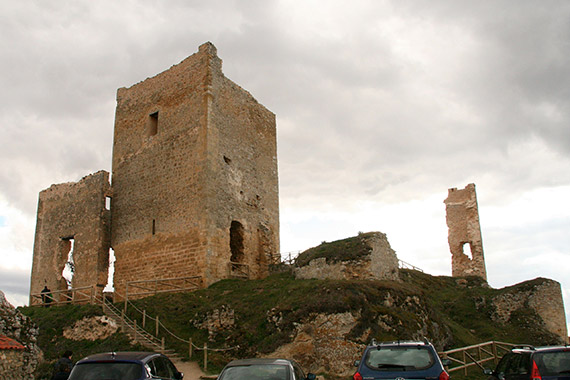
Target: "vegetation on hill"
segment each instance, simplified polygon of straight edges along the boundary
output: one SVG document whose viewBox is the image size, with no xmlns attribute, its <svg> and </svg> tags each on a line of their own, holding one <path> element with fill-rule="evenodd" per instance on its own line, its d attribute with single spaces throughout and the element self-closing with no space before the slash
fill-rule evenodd
<svg viewBox="0 0 570 380">
<path fill-rule="evenodd" d="M 309 249 L 299 254 L 295 261 L 298 266 L 306 266 L 311 260 L 324 257 L 328 263 L 332 263 L 351 260 L 356 260 L 370 254 L 372 249 L 366 240 L 377 232 L 369 232 L 367 233 L 359 233 L 357 236 L 331 242 L 323 242 L 318 246 Z"/>
<path fill-rule="evenodd" d="M 38 345 L 42 349 L 44 356 L 44 361 L 36 371 L 36 379 L 50 379 L 53 374 L 54 364 L 66 350 L 72 350 L 74 362 L 93 353 L 102 352 L 142 349 L 143 347 L 132 345 L 127 335 L 118 332 L 105 339 L 92 341 L 88 340 L 82 340 L 78 341 L 67 339 L 63 336 L 63 331 L 66 327 L 70 327 L 83 318 L 103 315 L 101 307 L 94 305 L 68 305 L 64 306 L 55 306 L 47 308 L 41 307 L 22 307 L 18 308 L 23 314 L 31 318 L 39 327 Z"/>
<path fill-rule="evenodd" d="M 434 342 L 439 349 L 449 349 L 493 340 L 540 345 L 554 343 L 556 338 L 542 327 L 540 317 L 528 308 L 514 313 L 509 324 L 501 324 L 494 321 L 492 298 L 504 290 L 491 289 L 478 278 L 460 279 L 442 276 L 436 277 L 413 270 L 401 270 L 402 282 L 374 281 L 297 280 L 289 273 L 276 273 L 262 280 L 222 280 L 205 289 L 186 293 L 163 294 L 134 301 L 135 306 L 150 316 L 159 316 L 162 323 L 177 336 L 186 340 L 190 338 L 200 348 L 206 341 L 209 347 L 230 350 L 208 353 L 208 367 L 214 370 L 221 368 L 229 359 L 264 355 L 272 352 L 282 345 L 291 342 L 300 323 L 319 313 L 330 314 L 349 312 L 358 317 L 357 322 L 346 338 L 361 344 L 372 338 L 379 340 L 418 339 L 424 336 Z M 97 306 L 65 306 L 46 308 L 21 308 L 22 312 L 32 318 L 40 327 L 39 345 L 44 351 L 47 360 L 54 360 L 65 348 L 75 351 L 75 359 L 97 352 L 128 348 L 128 339 L 118 333 L 102 342 L 70 341 L 62 337 L 62 329 L 87 315 L 102 314 Z M 188 356 L 188 344 L 165 334 L 166 345 L 181 354 Z M 224 311 L 231 312 L 232 325 L 224 325 L 220 319 Z M 127 313 L 142 325 L 142 316 L 131 306 Z M 197 352 L 192 359 L 202 361 L 202 352 Z M 215 326 L 208 331 L 208 323 L 213 320 Z M 154 325 L 147 323 L 147 329 L 154 332 Z"/>
</svg>

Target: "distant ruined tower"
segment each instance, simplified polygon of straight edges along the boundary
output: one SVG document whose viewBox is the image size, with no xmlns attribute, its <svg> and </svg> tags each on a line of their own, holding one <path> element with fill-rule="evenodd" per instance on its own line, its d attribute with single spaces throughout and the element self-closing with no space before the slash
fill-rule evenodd
<svg viewBox="0 0 570 380">
<path fill-rule="evenodd" d="M 448 196 L 444 202 L 446 206 L 446 218 L 448 229 L 448 239 L 450 250 L 452 254 L 452 277 L 477 276 L 487 281 L 487 276 L 486 272 L 479 218 L 475 184 L 468 184 L 464 189 L 460 190 L 456 188 L 452 188 L 448 190 Z"/>
<path fill-rule="evenodd" d="M 213 44 L 208 42 L 199 47 L 199 51 L 168 70 L 117 92 L 112 165 L 112 184 L 109 184 L 109 173 L 102 171 L 74 183 L 55 185 L 40 193 L 34 251 L 30 296 L 39 293 L 46 283 L 51 290 L 64 290 L 67 286 L 61 274 L 72 248 L 75 267 L 72 287 L 97 285 L 101 291 L 106 283 L 110 248 L 115 252 L 114 288 L 124 296 L 126 283 L 131 281 L 200 276 L 202 287 L 229 277 L 262 278 L 268 274 L 269 264 L 279 259 L 279 224 L 278 183 L 275 115 L 255 100 L 251 94 L 224 76 L 221 61 Z"/>
</svg>

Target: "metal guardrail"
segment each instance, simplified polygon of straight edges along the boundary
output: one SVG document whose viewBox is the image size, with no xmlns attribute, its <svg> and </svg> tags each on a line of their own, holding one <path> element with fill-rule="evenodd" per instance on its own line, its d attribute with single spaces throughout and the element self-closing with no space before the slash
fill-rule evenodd
<svg viewBox="0 0 570 380">
<path fill-rule="evenodd" d="M 505 352 L 510 351 L 516 344 L 507 343 L 495 341 L 490 341 L 484 343 L 450 350 L 438 353 L 442 359 L 448 359 L 452 362 L 447 371 L 451 373 L 455 371 L 464 370 L 465 376 L 470 367 L 478 367 L 482 370 L 485 368 L 481 365 L 492 360 L 495 366 Z"/>
</svg>

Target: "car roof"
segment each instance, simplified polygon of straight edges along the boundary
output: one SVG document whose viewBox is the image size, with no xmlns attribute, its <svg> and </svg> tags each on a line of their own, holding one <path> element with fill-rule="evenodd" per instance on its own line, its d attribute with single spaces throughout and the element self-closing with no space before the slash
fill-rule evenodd
<svg viewBox="0 0 570 380">
<path fill-rule="evenodd" d="M 161 354 L 154 352 L 148 352 L 131 351 L 127 352 L 114 352 L 100 353 L 88 356 L 80 360 L 77 364 L 89 362 L 104 361 L 108 361 L 112 360 L 119 361 L 145 362 L 153 357 L 157 356 L 161 356 Z"/>
<path fill-rule="evenodd" d="M 538 352 L 562 351 L 565 351 L 570 350 L 570 346 L 549 346 L 535 347 L 528 345 L 524 346 L 515 346 L 511 351 L 515 353 L 520 352 L 518 353 L 525 352 L 529 352 L 533 353 Z"/>
<path fill-rule="evenodd" d="M 403 341 L 397 341 L 377 342 L 373 341 L 368 347 L 397 346 L 403 346 L 407 347 L 412 346 L 428 346 L 432 345 L 428 342 L 418 341 L 405 341 L 401 340 Z"/>
<path fill-rule="evenodd" d="M 250 359 L 244 359 L 234 360 L 227 364 L 226 367 L 240 366 L 257 365 L 269 364 L 278 365 L 282 365 L 287 366 L 293 362 L 289 359 L 271 358 L 252 358 Z"/>
</svg>

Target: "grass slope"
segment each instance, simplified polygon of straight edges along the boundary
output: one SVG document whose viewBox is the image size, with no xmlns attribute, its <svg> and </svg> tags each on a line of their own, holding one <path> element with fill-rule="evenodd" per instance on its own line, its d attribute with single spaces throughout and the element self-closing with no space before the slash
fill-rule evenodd
<svg viewBox="0 0 570 380">
<path fill-rule="evenodd" d="M 538 316 L 527 309 L 514 313 L 511 324 L 502 325 L 492 321 L 493 309 L 491 299 L 505 290 L 490 289 L 477 278 L 458 279 L 449 277 L 436 277 L 412 270 L 401 270 L 402 282 L 370 281 L 297 280 L 289 273 L 274 274 L 262 280 L 224 280 L 214 284 L 208 288 L 188 293 L 164 294 L 134 301 L 136 306 L 151 316 L 159 316 L 162 323 L 176 335 L 186 340 L 190 338 L 200 348 L 206 341 L 211 348 L 232 348 L 226 351 L 208 353 L 208 367 L 214 371 L 220 368 L 232 358 L 250 357 L 269 353 L 291 340 L 299 323 L 317 313 L 335 313 L 350 312 L 360 317 L 347 338 L 357 342 L 374 337 L 379 341 L 398 339 L 418 339 L 419 335 L 426 336 L 442 349 L 449 349 L 493 340 L 540 345 L 552 343 L 553 336 L 542 328 Z M 22 312 L 32 318 L 40 327 L 41 334 L 39 343 L 48 360 L 55 359 L 64 349 L 73 349 L 76 358 L 92 353 L 127 348 L 128 342 L 122 335 L 116 334 L 107 342 L 73 342 L 65 340 L 61 334 L 63 327 L 71 325 L 83 316 L 102 313 L 96 306 L 68 306 L 47 308 L 20 308 Z M 210 335 L 204 323 L 212 316 L 224 311 L 233 311 L 234 324 L 218 330 Z M 166 345 L 188 356 L 188 344 L 165 335 Z M 130 307 L 128 315 L 142 323 L 141 315 Z M 201 351 L 191 359 L 202 360 Z M 147 324 L 148 331 L 154 331 L 154 324 Z"/>
</svg>

